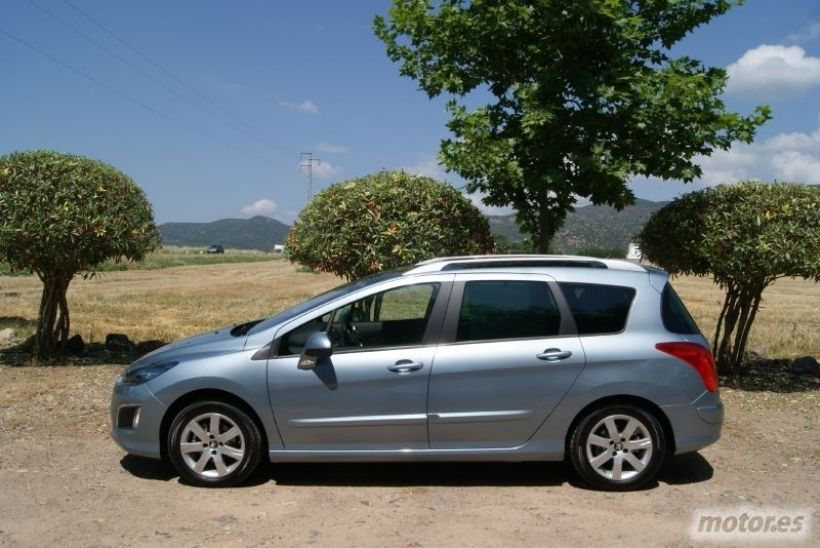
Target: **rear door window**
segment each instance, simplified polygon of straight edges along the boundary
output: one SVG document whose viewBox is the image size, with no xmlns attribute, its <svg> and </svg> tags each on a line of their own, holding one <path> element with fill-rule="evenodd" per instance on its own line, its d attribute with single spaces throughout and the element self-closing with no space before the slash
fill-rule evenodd
<svg viewBox="0 0 820 548">
<path fill-rule="evenodd" d="M 546 282 L 528 281 L 470 281 L 465 284 L 461 306 L 456 338 L 460 342 L 506 339 L 517 339 L 549 337 L 559 335 L 561 319 L 560 312 Z"/>
<path fill-rule="evenodd" d="M 635 288 L 598 284 L 561 282 L 559 284 L 574 318 L 579 335 L 607 334 L 621 332 L 625 327 L 631 305 L 635 295 Z"/>
</svg>

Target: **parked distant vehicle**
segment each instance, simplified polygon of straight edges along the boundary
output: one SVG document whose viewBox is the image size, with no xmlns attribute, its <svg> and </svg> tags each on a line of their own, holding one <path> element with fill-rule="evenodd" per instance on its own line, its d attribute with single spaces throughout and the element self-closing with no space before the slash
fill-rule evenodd
<svg viewBox="0 0 820 548">
<path fill-rule="evenodd" d="M 213 244 L 215 245 L 210 245 L 207 250 L 208 255 L 209 254 L 224 254 L 225 251 L 223 246 L 218 244 Z"/>
<path fill-rule="evenodd" d="M 273 248 L 273 252 L 276 253 L 283 253 L 285 248 L 284 244 L 274 244 Z"/>
<path fill-rule="evenodd" d="M 626 257 L 627 259 L 640 262 L 642 259 L 642 253 L 638 244 L 631 242 L 628 244 L 628 248 Z"/>
<path fill-rule="evenodd" d="M 666 456 L 697 450 L 719 439 L 723 414 L 714 362 L 704 338 L 662 271 L 621 260 L 563 256 L 500 255 L 435 259 L 405 269 L 380 273 L 333 289 L 271 317 L 175 342 L 139 359 L 116 381 L 111 406 L 112 436 L 127 452 L 156 459 L 166 455 L 183 479 L 196 485 L 233 485 L 247 478 L 263 458 L 273 462 L 416 461 L 425 460 L 550 461 L 569 460 L 585 482 L 600 489 L 627 490 L 642 487 L 654 478 Z"/>
</svg>

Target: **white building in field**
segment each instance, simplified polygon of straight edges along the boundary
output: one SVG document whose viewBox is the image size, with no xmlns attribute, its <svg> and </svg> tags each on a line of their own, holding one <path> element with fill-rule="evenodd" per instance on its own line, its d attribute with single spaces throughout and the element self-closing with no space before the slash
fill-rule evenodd
<svg viewBox="0 0 820 548">
<path fill-rule="evenodd" d="M 634 260 L 639 261 L 643 258 L 639 247 L 636 243 L 630 242 L 628 248 L 626 258 L 630 260 Z"/>
</svg>

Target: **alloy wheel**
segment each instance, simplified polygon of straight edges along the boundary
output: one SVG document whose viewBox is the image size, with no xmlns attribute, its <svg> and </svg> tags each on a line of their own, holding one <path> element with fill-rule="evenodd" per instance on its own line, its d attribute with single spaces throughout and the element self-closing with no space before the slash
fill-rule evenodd
<svg viewBox="0 0 820 548">
<path fill-rule="evenodd" d="M 232 419 L 221 413 L 209 412 L 197 416 L 190 420 L 184 427 L 180 438 L 179 449 L 184 463 L 194 473 L 205 478 L 219 479 L 228 476 L 240 466 L 246 451 L 246 443 L 241 429 Z"/>
<path fill-rule="evenodd" d="M 585 453 L 589 464 L 596 473 L 609 480 L 619 481 L 632 479 L 644 471 L 651 461 L 654 448 L 652 438 L 646 425 L 631 415 L 613 414 L 605 417 L 596 423 L 590 431 L 585 443 Z"/>
</svg>

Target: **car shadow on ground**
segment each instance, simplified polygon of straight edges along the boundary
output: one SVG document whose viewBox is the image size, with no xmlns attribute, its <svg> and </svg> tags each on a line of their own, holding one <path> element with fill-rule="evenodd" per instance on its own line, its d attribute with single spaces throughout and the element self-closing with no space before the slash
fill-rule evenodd
<svg viewBox="0 0 820 548">
<path fill-rule="evenodd" d="M 491 486 L 502 487 L 525 486 L 559 486 L 565 483 L 581 488 L 587 488 L 567 462 L 533 462 L 511 463 L 483 462 L 450 462 L 444 463 L 392 463 L 276 464 L 270 466 L 266 477 L 261 473 L 253 480 L 263 481 L 267 478 L 283 485 L 371 486 L 391 487 L 414 486 Z M 713 476 L 713 468 L 699 452 L 670 458 L 658 475 L 658 480 L 649 484 L 648 489 L 656 487 L 658 482 L 675 485 L 705 482 Z"/>
<path fill-rule="evenodd" d="M 558 486 L 568 481 L 574 481 L 574 475 L 570 467 L 561 462 L 537 463 L 455 462 L 429 463 L 403 462 L 399 463 L 277 464 L 269 466 L 267 478 L 283 485 L 346 486 L 377 487 L 445 486 L 461 487 L 466 486 Z"/>
<path fill-rule="evenodd" d="M 698 452 L 693 452 L 668 458 L 665 463 L 658 476 L 658 481 L 671 485 L 680 485 L 698 483 L 710 480 L 714 474 L 714 470 L 711 464 Z"/>
<path fill-rule="evenodd" d="M 165 481 L 169 481 L 178 477 L 172 466 L 164 461 L 130 455 L 124 455 L 120 462 L 122 468 L 136 477 L 143 479 Z"/>
<path fill-rule="evenodd" d="M 451 486 L 455 487 L 478 486 L 510 487 L 523 486 L 558 486 L 567 483 L 575 487 L 586 489 L 570 465 L 562 462 L 529 462 L 517 463 L 471 462 L 421 463 L 406 462 L 400 463 L 283 463 L 264 465 L 242 485 L 246 487 L 258 486 L 272 481 L 279 485 L 306 486 L 414 487 L 419 486 Z M 705 458 L 697 452 L 670 458 L 658 475 L 658 480 L 649 484 L 646 489 L 656 488 L 659 482 L 671 485 L 699 483 L 713 478 L 713 468 Z M 179 478 L 170 465 L 161 461 L 126 455 L 121 460 L 122 468 L 140 479 L 168 481 Z"/>
</svg>

